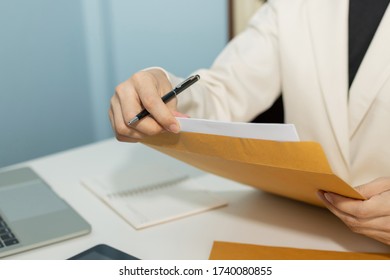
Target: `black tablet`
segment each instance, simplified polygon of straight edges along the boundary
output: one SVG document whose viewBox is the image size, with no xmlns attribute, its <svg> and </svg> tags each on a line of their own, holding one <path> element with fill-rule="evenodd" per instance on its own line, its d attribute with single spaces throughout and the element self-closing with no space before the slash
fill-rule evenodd
<svg viewBox="0 0 390 280">
<path fill-rule="evenodd" d="M 71 260 L 139 260 L 139 259 L 133 256 L 105 244 L 99 244 L 80 253 L 68 259 Z"/>
</svg>

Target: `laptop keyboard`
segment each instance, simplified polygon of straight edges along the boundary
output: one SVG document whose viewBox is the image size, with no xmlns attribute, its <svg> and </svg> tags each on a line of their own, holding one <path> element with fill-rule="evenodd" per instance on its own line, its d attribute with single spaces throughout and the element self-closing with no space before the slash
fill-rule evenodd
<svg viewBox="0 0 390 280">
<path fill-rule="evenodd" d="M 0 248 L 4 247 L 18 244 L 19 242 L 6 223 L 2 217 L 0 215 Z"/>
</svg>

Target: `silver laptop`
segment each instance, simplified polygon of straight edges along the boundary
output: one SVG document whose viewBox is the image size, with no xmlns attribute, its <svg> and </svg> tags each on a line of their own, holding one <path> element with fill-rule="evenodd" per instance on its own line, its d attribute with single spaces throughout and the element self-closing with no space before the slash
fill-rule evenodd
<svg viewBox="0 0 390 280">
<path fill-rule="evenodd" d="M 90 225 L 63 200 L 30 168 L 25 167 L 4 172 L 0 172 L 0 258 L 12 254 L 39 247 L 74 237 L 89 233 L 91 229 Z"/>
</svg>

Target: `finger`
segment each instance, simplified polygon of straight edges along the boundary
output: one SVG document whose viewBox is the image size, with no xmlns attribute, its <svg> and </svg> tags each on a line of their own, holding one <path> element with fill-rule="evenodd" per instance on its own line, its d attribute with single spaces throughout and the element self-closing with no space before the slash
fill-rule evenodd
<svg viewBox="0 0 390 280">
<path fill-rule="evenodd" d="M 116 135 L 116 138 L 120 141 L 133 142 L 138 141 L 146 136 L 142 133 L 128 126 L 123 116 L 122 111 L 121 105 L 118 99 L 117 95 L 114 95 L 111 100 L 110 113 L 110 119 Z"/>
<path fill-rule="evenodd" d="M 119 135 L 125 136 L 125 135 L 139 139 L 143 138 L 148 135 L 155 135 L 161 132 L 163 129 L 153 118 L 147 117 L 136 123 L 137 124 L 129 125 L 128 122 L 137 114 L 144 109 L 140 104 L 140 100 L 136 91 L 132 85 L 121 85 L 121 87 L 117 88 L 117 92 L 113 98 L 114 101 L 112 105 L 114 112 L 121 112 L 114 115 L 118 115 L 117 122 L 124 122 L 115 130 L 121 134 Z"/>
<path fill-rule="evenodd" d="M 360 221 L 350 217 L 351 216 L 342 216 L 338 218 L 340 218 L 353 232 L 364 235 L 388 244 L 390 240 L 390 230 L 389 221 L 390 217 L 382 217 L 375 219 L 371 220 L 371 219 L 367 220 L 367 219 Z"/>
<path fill-rule="evenodd" d="M 139 139 L 133 139 L 133 138 L 120 135 L 116 132 L 115 123 L 113 113 L 111 107 L 109 110 L 109 118 L 111 123 L 112 129 L 113 127 L 113 132 L 116 137 L 117 140 L 123 142 L 130 142 L 134 143 L 139 141 Z"/>
<path fill-rule="evenodd" d="M 331 207 L 329 210 L 345 223 L 349 228 L 355 232 L 359 233 L 366 234 L 370 231 L 383 232 L 387 233 L 390 238 L 390 226 L 389 224 L 390 220 L 390 216 L 383 216 L 375 218 L 360 218 L 349 214 L 339 210 L 339 209 Z"/>
<path fill-rule="evenodd" d="M 382 217 L 371 219 L 365 219 L 361 220 L 355 219 L 351 219 L 350 217 L 346 217 L 345 222 L 355 232 L 365 234 L 369 234 L 373 235 L 373 233 L 375 233 L 379 236 L 381 232 L 384 234 L 381 234 L 382 238 L 386 238 L 384 237 L 390 238 L 390 217 L 388 216 L 384 216 L 386 217 Z"/>
<path fill-rule="evenodd" d="M 389 204 L 390 196 L 390 191 L 372 197 L 364 201 L 348 198 L 337 194 L 331 193 L 324 193 L 325 199 L 333 206 L 343 212 L 360 219 L 364 219 L 380 217 L 390 215 L 390 208 Z"/>
<path fill-rule="evenodd" d="M 318 193 L 319 198 L 323 201 L 324 205 L 336 216 L 349 227 L 352 231 L 356 233 L 365 235 L 386 244 L 390 244 L 390 225 L 389 216 L 383 216 L 378 218 L 370 219 L 361 219 L 342 211 L 329 202 L 324 195 L 322 191 Z"/>
<path fill-rule="evenodd" d="M 140 99 L 138 97 L 136 90 L 129 80 L 122 83 L 116 87 L 116 90 L 112 100 L 113 101 L 119 104 L 119 106 L 115 106 L 115 108 L 120 108 L 124 123 L 126 124 L 137 114 L 143 109 L 140 103 Z"/>
<path fill-rule="evenodd" d="M 149 82 L 146 82 L 145 79 L 138 78 L 138 76 L 134 77 L 135 88 L 137 89 L 138 95 L 144 108 L 149 112 L 156 122 L 167 130 L 176 133 L 180 131 L 179 125 L 176 120 L 169 107 L 170 106 L 175 107 L 175 100 L 169 102 L 169 104 L 165 104 L 161 99 L 162 91 L 163 89 L 159 88 L 158 82 L 151 77 Z"/>
<path fill-rule="evenodd" d="M 142 87 L 145 85 L 153 85 L 157 88 L 161 88 L 155 85 L 158 83 L 152 74 L 145 72 L 141 72 L 134 75 L 127 81 L 117 86 L 115 95 L 113 98 L 113 103 L 112 105 L 116 124 L 116 131 L 119 137 L 125 136 L 136 137 L 139 139 L 147 135 L 154 135 L 162 132 L 164 130 L 159 123 L 152 117 L 147 117 L 133 125 L 129 125 L 128 122 L 130 120 L 143 109 L 139 95 L 142 95 Z M 130 132 L 125 130 L 127 126 L 133 134 L 129 134 Z M 120 116 L 123 118 L 123 124 L 121 123 Z M 121 114 L 117 113 L 120 107 L 121 111 Z M 136 132 L 139 132 L 138 136 Z"/>
<path fill-rule="evenodd" d="M 333 200 L 327 195 L 326 197 L 325 194 L 330 194 L 323 191 L 319 191 L 317 194 L 321 201 L 323 202 L 324 206 L 334 214 L 339 217 L 344 214 L 347 214 L 336 208 L 333 204 Z"/>
<path fill-rule="evenodd" d="M 114 135 L 115 133 L 115 127 L 114 116 L 112 111 L 111 104 L 108 112 L 109 114 L 109 118 Z"/>
<path fill-rule="evenodd" d="M 363 202 L 360 200 L 348 198 L 337 194 L 328 192 L 324 192 L 323 195 L 326 201 L 339 210 L 349 214 L 352 214 L 352 212 L 356 212 L 356 209 L 361 208 Z"/>
<path fill-rule="evenodd" d="M 356 186 L 356 190 L 364 196 L 364 197 L 369 198 L 380 193 L 390 190 L 390 177 L 382 177 L 374 180 L 366 184 L 361 185 L 357 187 Z"/>
<path fill-rule="evenodd" d="M 361 232 L 356 232 L 365 235 L 369 237 L 385 244 L 390 245 L 390 237 L 389 232 L 368 229 Z"/>
</svg>

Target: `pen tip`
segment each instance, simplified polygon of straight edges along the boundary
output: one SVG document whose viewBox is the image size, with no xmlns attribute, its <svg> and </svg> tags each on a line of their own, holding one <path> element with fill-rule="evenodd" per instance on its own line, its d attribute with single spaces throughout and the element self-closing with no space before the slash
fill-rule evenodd
<svg viewBox="0 0 390 280">
<path fill-rule="evenodd" d="M 135 117 L 131 119 L 128 123 L 128 125 L 131 125 L 137 122 L 139 119 L 138 117 Z"/>
</svg>

